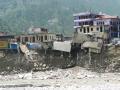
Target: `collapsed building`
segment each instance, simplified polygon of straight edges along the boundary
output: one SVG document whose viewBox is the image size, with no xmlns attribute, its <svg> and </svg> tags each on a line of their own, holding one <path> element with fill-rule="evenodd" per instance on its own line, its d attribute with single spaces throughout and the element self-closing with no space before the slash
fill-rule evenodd
<svg viewBox="0 0 120 90">
<path fill-rule="evenodd" d="M 109 47 L 106 50 L 106 46 L 110 46 L 111 44 L 111 48 L 115 44 L 115 48 L 117 44 L 118 45 L 117 41 L 118 43 L 120 36 L 120 18 L 117 16 L 113 16 L 102 13 L 85 12 L 81 13 L 79 13 L 73 14 L 74 20 L 74 28 L 75 30 L 73 39 L 73 43 L 77 46 L 81 46 L 81 51 L 82 49 L 87 50 L 88 53 L 87 53 L 89 64 L 89 65 L 94 62 L 100 62 L 98 63 L 102 65 L 105 65 L 104 61 L 105 62 L 106 62 L 106 58 L 105 54 L 109 53 L 106 51 Z M 112 42 L 113 39 L 113 42 L 115 38 L 115 41 L 117 37 L 116 45 L 115 43 Z M 78 53 L 82 53 L 80 52 L 82 51 L 78 52 Z M 80 55 L 81 54 L 77 55 L 80 56 Z M 91 65 L 94 66 L 94 64 Z M 97 61 L 96 60 L 97 58 Z"/>
</svg>

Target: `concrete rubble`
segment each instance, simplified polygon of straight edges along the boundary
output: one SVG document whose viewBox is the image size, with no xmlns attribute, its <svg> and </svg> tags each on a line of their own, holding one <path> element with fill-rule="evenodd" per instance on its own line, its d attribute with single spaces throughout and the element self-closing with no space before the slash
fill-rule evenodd
<svg viewBox="0 0 120 90">
<path fill-rule="evenodd" d="M 13 75 L 2 76 L 1 74 L 0 79 L 1 81 L 2 79 L 5 80 L 14 79 L 12 80 L 17 79 L 38 79 L 42 80 L 51 79 L 65 79 L 63 78 L 70 79 L 76 79 L 91 78 L 98 77 L 98 75 L 96 73 L 90 72 L 86 70 L 82 69 L 84 70 L 78 70 L 78 72 L 73 71 L 73 68 L 68 70 L 66 69 L 64 70 L 60 69 L 47 71 L 42 72 L 44 71 L 38 72 L 32 72 L 32 71 L 28 73 L 17 74 Z"/>
</svg>

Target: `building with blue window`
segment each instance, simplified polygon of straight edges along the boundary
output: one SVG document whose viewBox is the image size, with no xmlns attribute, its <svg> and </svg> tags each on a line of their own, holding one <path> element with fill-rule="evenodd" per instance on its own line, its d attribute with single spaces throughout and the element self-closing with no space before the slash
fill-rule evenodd
<svg viewBox="0 0 120 90">
<path fill-rule="evenodd" d="M 113 16 L 101 13 L 85 12 L 81 13 L 79 13 L 73 14 L 74 18 L 74 28 L 76 33 L 88 34 L 92 35 L 96 35 L 98 37 L 103 37 L 104 39 L 108 39 L 110 40 L 114 38 L 120 38 L 120 18 L 117 16 Z"/>
</svg>

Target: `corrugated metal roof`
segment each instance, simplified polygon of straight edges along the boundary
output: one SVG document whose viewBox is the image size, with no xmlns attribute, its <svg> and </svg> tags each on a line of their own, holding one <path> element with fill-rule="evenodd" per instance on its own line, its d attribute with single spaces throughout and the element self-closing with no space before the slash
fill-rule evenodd
<svg viewBox="0 0 120 90">
<path fill-rule="evenodd" d="M 14 35 L 7 35 L 3 36 L 0 36 L 0 39 L 11 39 L 15 37 Z"/>
<path fill-rule="evenodd" d="M 96 19 L 116 19 L 120 17 L 116 16 L 106 15 L 102 15 L 98 18 Z"/>
<path fill-rule="evenodd" d="M 79 13 L 76 13 L 72 15 L 74 16 L 85 15 L 94 14 L 95 15 L 99 15 L 97 13 L 91 12 L 83 12 Z"/>
</svg>

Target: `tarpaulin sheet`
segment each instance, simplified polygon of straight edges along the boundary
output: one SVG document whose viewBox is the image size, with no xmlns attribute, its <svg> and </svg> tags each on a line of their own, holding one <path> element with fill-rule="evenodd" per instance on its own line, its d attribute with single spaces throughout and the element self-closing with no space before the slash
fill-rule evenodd
<svg viewBox="0 0 120 90">
<path fill-rule="evenodd" d="M 28 43 L 27 45 L 29 49 L 38 49 L 42 47 L 41 44 L 37 43 Z"/>
<path fill-rule="evenodd" d="M 11 49 L 18 49 L 18 44 L 16 43 L 11 43 L 10 46 Z"/>
<path fill-rule="evenodd" d="M 53 49 L 56 50 L 60 51 L 69 52 L 71 51 L 71 42 L 70 41 L 66 41 L 62 42 L 55 41 L 53 44 Z"/>
</svg>

